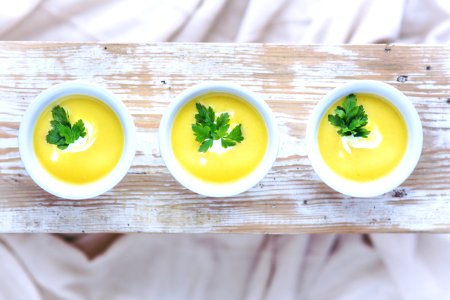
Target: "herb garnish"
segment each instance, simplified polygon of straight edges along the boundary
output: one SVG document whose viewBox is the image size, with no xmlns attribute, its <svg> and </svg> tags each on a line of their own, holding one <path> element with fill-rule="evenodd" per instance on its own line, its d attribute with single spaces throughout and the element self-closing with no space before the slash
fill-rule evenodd
<svg viewBox="0 0 450 300">
<path fill-rule="evenodd" d="M 46 137 L 47 143 L 57 145 L 58 148 L 62 150 L 66 149 L 69 145 L 74 142 L 80 137 L 85 137 L 86 135 L 85 127 L 83 122 L 81 119 L 76 122 L 72 125 L 69 120 L 68 112 L 63 108 L 57 104 L 52 110 L 52 115 L 53 119 L 50 123 L 52 128 L 48 133 Z"/>
<path fill-rule="evenodd" d="M 338 134 L 342 136 L 350 136 L 367 138 L 370 133 L 371 132 L 364 127 L 368 122 L 368 117 L 362 105 L 357 106 L 357 100 L 355 94 L 351 94 L 346 97 L 346 99 L 342 105 L 342 107 L 338 106 L 334 111 L 336 115 L 328 115 L 328 120 L 331 124 L 339 129 Z"/>
<path fill-rule="evenodd" d="M 200 152 L 205 152 L 213 146 L 213 141 L 221 139 L 221 144 L 223 148 L 234 146 L 244 140 L 241 130 L 241 124 L 236 126 L 228 133 L 230 127 L 229 120 L 230 122 L 230 117 L 228 113 L 222 113 L 216 118 L 214 110 L 210 107 L 206 108 L 203 104 L 196 103 L 196 107 L 198 112 L 195 116 L 196 123 L 192 125 L 192 129 L 196 138 L 195 140 L 201 144 L 198 150 Z"/>
</svg>

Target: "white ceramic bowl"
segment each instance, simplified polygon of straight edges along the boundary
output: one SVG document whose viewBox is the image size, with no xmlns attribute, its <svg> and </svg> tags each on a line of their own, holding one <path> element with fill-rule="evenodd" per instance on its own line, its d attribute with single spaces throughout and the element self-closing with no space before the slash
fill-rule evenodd
<svg viewBox="0 0 450 300">
<path fill-rule="evenodd" d="M 314 109 L 309 121 L 306 134 L 307 152 L 312 165 L 315 171 L 322 180 L 329 186 L 335 190 L 343 194 L 355 197 L 372 197 L 381 195 L 390 191 L 397 187 L 404 182 L 413 171 L 421 155 L 423 140 L 423 135 L 421 122 L 418 114 L 411 102 L 407 99 L 405 95 L 395 88 L 387 84 L 377 81 L 363 80 L 348 83 L 333 90 L 324 97 Z M 390 173 L 383 177 L 373 181 L 362 183 L 348 180 L 337 175 L 326 165 L 319 151 L 318 144 L 318 131 L 320 122 L 327 111 L 335 102 L 352 93 L 363 93 L 374 94 L 382 97 L 395 106 L 402 115 L 407 125 L 408 141 L 406 152 L 397 167 Z"/>
<path fill-rule="evenodd" d="M 205 83 L 194 86 L 181 93 L 171 104 L 163 116 L 160 124 L 159 133 L 160 152 L 167 167 L 175 179 L 181 184 L 192 191 L 202 195 L 213 197 L 224 197 L 236 195 L 249 189 L 258 183 L 268 172 L 271 168 L 277 156 L 279 143 L 279 135 L 277 126 L 272 113 L 268 105 L 255 94 L 240 86 L 228 83 L 214 82 L 209 83 Z M 228 93 L 237 96 L 246 101 L 256 109 L 263 118 L 268 134 L 268 144 L 266 152 L 262 160 L 255 170 L 247 176 L 235 182 L 219 184 L 205 182 L 195 177 L 186 171 L 179 163 L 174 155 L 171 144 L 171 131 L 173 122 L 179 110 L 186 104 L 193 99 L 197 97 L 212 92 L 219 92 Z"/>
<path fill-rule="evenodd" d="M 35 183 L 48 192 L 56 196 L 67 199 L 82 199 L 91 198 L 101 194 L 109 190 L 122 180 L 129 168 L 135 155 L 135 149 L 136 143 L 134 123 L 125 106 L 116 96 L 104 88 L 100 86 L 87 82 L 79 81 L 73 81 L 55 85 L 39 94 L 29 106 L 21 122 L 19 133 L 19 150 L 22 161 L 28 173 Z M 62 97 L 75 94 L 79 94 L 91 96 L 97 98 L 110 107 L 117 115 L 121 123 L 124 134 L 124 148 L 120 160 L 114 169 L 104 177 L 94 182 L 80 185 L 67 183 L 59 180 L 48 173 L 39 162 L 35 154 L 33 144 L 33 135 L 36 122 L 43 111 L 50 105 Z"/>
</svg>

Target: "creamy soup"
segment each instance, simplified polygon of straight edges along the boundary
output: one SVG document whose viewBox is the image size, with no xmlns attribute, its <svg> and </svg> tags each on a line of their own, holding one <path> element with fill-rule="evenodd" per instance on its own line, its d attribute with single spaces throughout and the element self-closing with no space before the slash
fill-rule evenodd
<svg viewBox="0 0 450 300">
<path fill-rule="evenodd" d="M 84 184 L 93 182 L 100 179 L 112 171 L 117 164 L 121 156 L 124 145 L 124 136 L 121 124 L 119 119 L 113 111 L 108 106 L 97 99 L 86 95 L 71 95 L 62 98 L 45 109 L 37 121 L 34 133 L 33 142 L 35 152 L 39 161 L 46 170 L 56 178 L 67 183 L 78 184 Z M 47 143 L 46 137 L 51 127 L 50 123 L 52 119 L 52 109 L 58 104 L 68 112 L 70 122 L 73 123 L 80 119 L 83 121 L 86 129 L 86 136 L 78 139 L 65 150 L 58 149 L 56 145 Z"/>
<path fill-rule="evenodd" d="M 318 142 L 320 152 L 326 164 L 337 174 L 349 180 L 364 182 L 371 181 L 382 177 L 390 173 L 398 165 L 406 151 L 408 136 L 406 124 L 400 113 L 396 108 L 383 98 L 370 94 L 356 94 L 357 100 L 357 105 L 362 105 L 367 113 L 369 121 L 366 127 L 371 132 L 367 138 L 340 137 L 337 133 L 337 129 L 328 122 L 327 115 L 333 114 L 337 105 L 342 105 L 344 99 L 340 100 L 331 107 L 325 114 L 321 121 L 318 134 Z"/>
<path fill-rule="evenodd" d="M 172 148 L 176 158 L 184 169 L 196 177 L 204 181 L 216 183 L 229 183 L 240 179 L 251 173 L 262 161 L 268 145 L 268 133 L 262 117 L 251 105 L 238 97 L 224 93 L 210 93 L 194 99 L 181 108 L 174 121 L 171 133 Z M 217 116 L 226 111 L 230 116 L 230 129 L 233 129 L 236 125 L 241 124 L 241 129 L 244 140 L 232 147 L 224 148 L 216 140 L 214 146 L 205 153 L 199 152 L 199 142 L 196 142 L 191 125 L 195 123 L 196 103 L 199 103 L 214 110 Z"/>
</svg>

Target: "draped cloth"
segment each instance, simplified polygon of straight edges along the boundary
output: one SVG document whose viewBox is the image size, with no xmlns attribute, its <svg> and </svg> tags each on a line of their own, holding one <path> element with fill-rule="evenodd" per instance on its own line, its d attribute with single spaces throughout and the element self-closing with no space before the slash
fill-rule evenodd
<svg viewBox="0 0 450 300">
<path fill-rule="evenodd" d="M 74 236 L 72 244 L 65 241 L 59 236 L 48 234 L 2 234 L 0 238 L 0 299 L 303 299 L 307 300 L 400 299 L 406 300 L 433 299 L 450 299 L 450 235 L 382 234 L 360 235 L 248 235 L 176 234 L 131 234 L 119 236 L 97 235 Z M 100 41 L 143 42 L 177 41 L 190 42 L 271 42 L 294 43 L 448 43 L 450 39 L 450 2 L 446 0 L 292 0 L 169 0 L 161 1 L 115 0 L 22 0 L 5 3 L 0 11 L 0 40 Z"/>
<path fill-rule="evenodd" d="M 450 5 L 447 0 L 294 0 L 146 0 L 21 0 L 2 5 L 0 12 L 0 40 L 104 41 L 147 42 L 178 41 L 183 42 L 270 42 L 293 43 L 379 43 L 392 42 L 415 43 L 448 43 L 450 39 Z"/>
<path fill-rule="evenodd" d="M 410 300 L 441 300 L 450 299 L 450 271 L 448 267 L 450 260 L 450 235 L 406 235 L 390 234 L 354 235 L 259 235 L 181 234 L 130 234 L 119 237 L 106 251 L 90 260 L 83 253 L 54 235 L 46 234 L 17 234 L 0 236 L 0 299 L 234 299 L 245 299 L 358 300 L 395 300 L 401 299 Z"/>
</svg>

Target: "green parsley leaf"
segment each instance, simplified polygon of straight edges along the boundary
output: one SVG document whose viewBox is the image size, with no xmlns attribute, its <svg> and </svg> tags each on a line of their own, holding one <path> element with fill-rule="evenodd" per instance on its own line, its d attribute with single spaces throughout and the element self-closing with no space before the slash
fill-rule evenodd
<svg viewBox="0 0 450 300">
<path fill-rule="evenodd" d="M 196 103 L 197 113 L 195 116 L 196 123 L 191 125 L 195 138 L 195 140 L 201 144 L 198 150 L 200 152 L 206 152 L 212 147 L 214 140 L 221 140 L 221 144 L 223 148 L 234 146 L 238 143 L 242 142 L 245 139 L 242 135 L 241 124 L 237 125 L 228 133 L 230 126 L 230 117 L 228 113 L 222 113 L 216 118 L 214 110 L 210 107 L 206 108 L 203 104 Z"/>
<path fill-rule="evenodd" d="M 212 108 L 211 107 L 207 108 L 201 104 L 200 103 L 196 103 L 196 107 L 198 111 L 198 114 L 195 115 L 196 123 L 210 125 L 208 124 L 213 124 L 215 120 L 215 114 Z"/>
<path fill-rule="evenodd" d="M 236 145 L 236 142 L 233 140 L 228 138 L 224 138 L 222 139 L 221 140 L 221 144 L 223 148 L 231 147 Z"/>
<path fill-rule="evenodd" d="M 200 146 L 198 151 L 201 152 L 205 152 L 210 148 L 211 148 L 213 144 L 213 140 L 211 139 L 206 139 L 206 140 L 202 142 L 201 146 Z"/>
<path fill-rule="evenodd" d="M 236 126 L 235 126 L 231 132 L 230 132 L 226 138 L 233 140 L 237 142 L 239 142 L 243 141 L 244 137 L 243 139 L 241 128 L 241 124 L 240 124 Z"/>
<path fill-rule="evenodd" d="M 202 142 L 206 139 L 210 137 L 211 131 L 210 127 L 206 125 L 201 125 L 197 123 L 198 124 L 192 124 L 192 129 L 196 138 L 197 143 L 198 142 Z"/>
<path fill-rule="evenodd" d="M 73 127 L 69 120 L 69 115 L 65 109 L 58 105 L 52 109 L 52 114 L 53 120 L 49 121 L 52 129 L 47 133 L 46 139 L 47 143 L 56 145 L 59 149 L 63 150 L 67 148 L 70 144 L 74 142 L 80 137 L 86 137 L 86 132 L 84 124 L 81 119 L 74 123 Z"/>
<path fill-rule="evenodd" d="M 76 122 L 75 123 L 72 127 L 72 131 L 75 137 L 85 137 L 86 136 L 86 132 L 84 124 L 82 120 L 81 119 Z M 75 138 L 76 141 L 77 138 Z"/>
<path fill-rule="evenodd" d="M 74 140 L 74 135 L 70 127 L 63 125 L 61 125 L 61 124 L 57 126 L 58 132 L 60 136 L 64 137 L 65 140 L 67 144 L 70 144 L 72 140 L 73 142 Z"/>
<path fill-rule="evenodd" d="M 213 138 L 217 140 L 218 139 L 220 139 L 226 137 L 228 133 L 228 130 L 230 126 L 229 124 L 225 124 L 225 125 L 218 127 L 216 131 L 213 134 Z"/>
<path fill-rule="evenodd" d="M 350 136 L 367 138 L 370 133 L 370 131 L 365 128 L 368 122 L 368 117 L 362 105 L 357 106 L 357 97 L 353 94 L 351 94 L 346 97 L 346 99 L 342 105 L 343 106 L 339 106 L 334 110 L 335 114 L 333 115 L 328 115 L 328 121 L 334 126 L 338 128 L 337 133 L 342 136 Z"/>
<path fill-rule="evenodd" d="M 52 114 L 54 121 L 61 124 L 62 125 L 71 127 L 70 126 L 69 117 L 67 112 L 62 107 L 58 105 L 52 109 Z"/>
<path fill-rule="evenodd" d="M 228 124 L 230 119 L 228 113 L 223 113 L 217 118 L 216 122 L 216 126 L 219 128 L 224 126 Z"/>
<path fill-rule="evenodd" d="M 52 129 L 52 130 L 49 131 L 46 137 L 46 139 L 47 143 L 54 144 L 58 144 L 61 138 L 57 130 Z"/>
<path fill-rule="evenodd" d="M 222 113 L 216 120 L 216 131 L 214 131 L 212 135 L 215 140 L 224 138 L 228 133 L 228 130 L 230 126 L 229 123 L 230 118 L 228 113 Z"/>
</svg>

